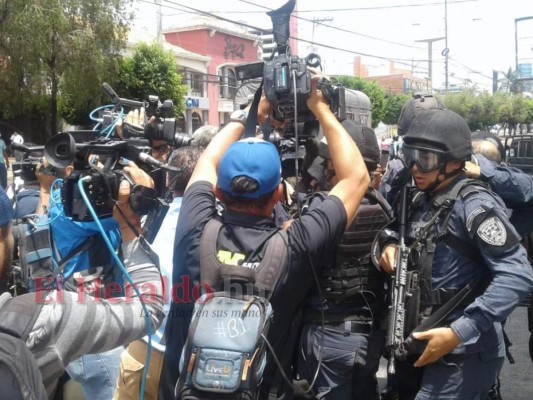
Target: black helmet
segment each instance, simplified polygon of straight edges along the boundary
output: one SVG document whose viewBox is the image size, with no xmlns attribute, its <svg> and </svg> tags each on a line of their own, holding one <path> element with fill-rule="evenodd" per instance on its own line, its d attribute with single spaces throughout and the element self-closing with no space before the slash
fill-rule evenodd
<svg viewBox="0 0 533 400">
<path fill-rule="evenodd" d="M 356 144 L 362 156 L 369 171 L 373 171 L 376 169 L 380 159 L 380 152 L 377 138 L 375 134 L 374 130 L 353 120 L 347 119 L 341 123 Z M 332 159 L 328 149 L 327 141 L 323 138 L 319 145 L 318 152 L 319 156 L 325 159 Z"/>
<path fill-rule="evenodd" d="M 434 110 L 428 110 L 420 114 L 413 119 L 404 137 L 404 144 L 412 146 L 428 146 L 440 150 L 444 152 L 444 161 L 463 160 L 470 160 L 472 152 L 471 143 L 471 133 L 467 124 L 463 118 L 454 112 L 449 110 L 444 110 L 436 109 Z"/>
<path fill-rule="evenodd" d="M 447 109 L 438 97 L 434 97 L 430 94 L 414 94 L 412 98 L 407 101 L 402 108 L 398 122 L 398 135 L 401 136 L 405 135 L 408 130 L 410 125 L 414 118 L 423 112 L 436 109 Z"/>
</svg>

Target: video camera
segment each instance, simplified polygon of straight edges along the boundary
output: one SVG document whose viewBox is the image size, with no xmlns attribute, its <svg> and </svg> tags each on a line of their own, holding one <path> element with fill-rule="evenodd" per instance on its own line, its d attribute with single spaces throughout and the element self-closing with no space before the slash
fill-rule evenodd
<svg viewBox="0 0 533 400">
<path fill-rule="evenodd" d="M 150 95 L 147 102 L 143 102 L 121 98 L 116 93 L 108 83 L 102 83 L 102 89 L 111 99 L 114 106 L 114 110 L 110 111 L 109 116 L 103 115 L 103 121 L 110 121 L 120 107 L 139 108 L 144 108 L 147 121 L 152 117 L 156 117 L 156 120 L 149 123 L 145 120 L 144 129 L 140 129 L 128 124 L 124 124 L 123 129 L 123 135 L 125 138 L 138 137 L 150 140 L 162 140 L 173 146 L 178 147 L 190 144 L 192 137 L 182 133 L 176 133 L 176 119 L 172 117 L 174 110 L 173 102 L 169 98 L 162 103 L 158 96 Z"/>
<path fill-rule="evenodd" d="M 22 160 L 12 163 L 13 175 L 19 177 L 26 182 L 33 182 L 37 181 L 36 174 L 36 168 L 42 158 L 44 146 L 29 146 L 13 142 L 10 147 L 14 150 L 24 153 Z M 40 172 L 52 176 L 56 176 L 56 173 L 53 167 L 42 167 Z"/>
<path fill-rule="evenodd" d="M 271 60 L 264 62 L 258 62 L 239 65 L 235 67 L 236 75 L 239 80 L 244 81 L 262 77 L 265 96 L 269 101 L 272 108 L 275 119 L 297 123 L 316 120 L 313 113 L 308 109 L 306 103 L 311 90 L 311 74 L 307 67 L 321 68 L 321 58 L 316 54 L 312 53 L 303 59 L 295 55 L 291 55 L 288 40 L 290 35 L 289 28 L 290 17 L 295 5 L 295 0 L 291 0 L 279 9 L 266 13 L 272 18 L 274 38 L 277 47 Z M 340 119 L 345 119 L 345 105 L 344 88 L 332 86 L 327 80 L 321 80 L 318 87 L 322 92 L 332 111 Z"/>
<path fill-rule="evenodd" d="M 44 156 L 54 168 L 63 169 L 72 164 L 74 171 L 65 178 L 61 190 L 61 199 L 65 215 L 76 221 L 92 221 L 93 218 L 80 192 L 78 182 L 83 178 L 83 188 L 93 209 L 98 218 L 104 218 L 112 215 L 114 205 L 117 198 L 120 180 L 127 178 L 122 171 L 123 159 L 134 160 L 139 160 L 150 163 L 152 158 L 127 141 L 122 141 L 102 138 L 84 143 L 77 143 L 71 133 L 66 132 L 53 136 L 44 147 Z M 141 215 L 146 214 L 154 204 L 157 194 L 154 189 L 141 186 L 133 186 L 130 198 L 130 205 L 135 212 Z M 153 162 L 161 166 L 159 161 L 153 159 Z M 98 168 L 95 163 L 101 163 L 102 167 Z"/>
</svg>

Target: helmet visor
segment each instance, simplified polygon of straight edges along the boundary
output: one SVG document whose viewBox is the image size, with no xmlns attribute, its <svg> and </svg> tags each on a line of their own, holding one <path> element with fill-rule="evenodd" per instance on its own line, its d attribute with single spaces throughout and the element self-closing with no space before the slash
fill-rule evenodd
<svg viewBox="0 0 533 400">
<path fill-rule="evenodd" d="M 444 152 L 436 149 L 417 147 L 404 144 L 403 149 L 405 163 L 410 169 L 415 163 L 421 172 L 429 172 L 438 169 L 440 166 L 445 164 L 444 157 Z"/>
</svg>

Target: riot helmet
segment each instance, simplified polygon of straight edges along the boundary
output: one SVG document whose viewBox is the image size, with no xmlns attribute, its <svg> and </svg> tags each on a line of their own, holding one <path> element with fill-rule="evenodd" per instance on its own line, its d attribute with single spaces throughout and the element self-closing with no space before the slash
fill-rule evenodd
<svg viewBox="0 0 533 400">
<path fill-rule="evenodd" d="M 449 110 L 438 110 L 428 110 L 415 117 L 410 125 L 409 129 L 404 137 L 404 157 L 406 157 L 406 164 L 409 165 L 408 159 L 413 151 L 428 150 L 432 150 L 439 162 L 443 164 L 449 161 L 466 161 L 471 159 L 472 150 L 471 145 L 471 135 L 469 127 L 463 118 L 454 112 Z M 429 170 L 430 165 L 427 165 L 425 170 Z M 430 164 L 432 160 L 427 160 Z"/>
<path fill-rule="evenodd" d="M 350 119 L 346 119 L 341 123 L 356 144 L 369 171 L 374 171 L 379 163 L 380 157 L 380 152 L 377 138 L 374 130 L 355 121 Z M 325 159 L 331 159 L 326 139 L 324 137 L 319 144 L 318 152 L 319 156 Z"/>
</svg>

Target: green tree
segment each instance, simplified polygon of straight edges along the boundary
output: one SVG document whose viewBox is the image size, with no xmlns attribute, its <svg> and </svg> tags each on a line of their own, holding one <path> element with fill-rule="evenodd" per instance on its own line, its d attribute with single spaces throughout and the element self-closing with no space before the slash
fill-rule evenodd
<svg viewBox="0 0 533 400">
<path fill-rule="evenodd" d="M 0 71 L 0 81 L 3 87 L 0 93 L 0 100 L 3 105 L 0 116 L 4 118 L 30 114 L 46 115 L 47 125 L 47 134 L 51 135 L 57 133 L 58 101 L 59 93 L 64 91 L 68 101 L 75 106 L 90 103 L 89 99 L 102 97 L 94 95 L 105 72 L 112 73 L 113 57 L 124 47 L 127 31 L 127 26 L 132 17 L 131 13 L 126 10 L 133 0 L 31 0 L 0 0 L 0 59 L 3 67 Z"/>
<path fill-rule="evenodd" d="M 174 116 L 183 110 L 183 98 L 187 92 L 187 86 L 182 83 L 182 78 L 178 71 L 178 66 L 174 54 L 170 51 L 165 51 L 161 45 L 157 44 L 141 44 L 136 47 L 132 56 L 124 59 L 120 67 L 119 79 L 117 89 L 120 96 L 141 101 L 148 99 L 149 95 L 158 95 L 161 101 L 169 99 L 173 101 L 174 107 Z"/>
<path fill-rule="evenodd" d="M 385 109 L 385 92 L 381 87 L 374 82 L 368 82 L 359 78 L 347 76 L 337 76 L 335 78 L 339 84 L 347 88 L 361 91 L 369 97 L 372 107 L 372 127 L 376 127 L 383 118 Z"/>
<path fill-rule="evenodd" d="M 411 97 L 407 95 L 386 94 L 385 97 L 384 111 L 382 121 L 385 124 L 390 125 L 394 125 L 398 123 L 399 118 L 402 108 Z"/>
</svg>

